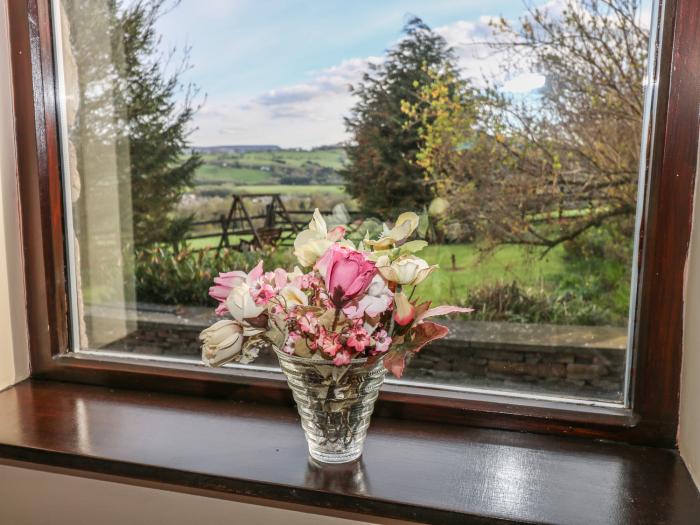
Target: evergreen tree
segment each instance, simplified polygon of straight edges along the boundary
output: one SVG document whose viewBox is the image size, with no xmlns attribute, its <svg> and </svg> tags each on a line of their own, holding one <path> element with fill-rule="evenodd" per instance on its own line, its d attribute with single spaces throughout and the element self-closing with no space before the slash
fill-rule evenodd
<svg viewBox="0 0 700 525">
<path fill-rule="evenodd" d="M 420 140 L 419 131 L 416 127 L 406 126 L 407 117 L 402 110 L 402 103 L 419 104 L 418 92 L 421 87 L 431 82 L 428 71 L 454 69 L 454 57 L 445 40 L 434 32 L 419 18 L 412 18 L 404 28 L 404 37 L 387 53 L 384 62 L 377 64 L 371 64 L 361 83 L 352 89 L 358 100 L 349 117 L 345 119 L 346 127 L 352 136 L 347 152 L 349 163 L 343 173 L 349 193 L 359 201 L 364 211 L 387 217 L 400 210 L 420 209 L 432 200 L 434 193 L 430 180 L 424 178 L 422 169 L 415 162 Z"/>
<path fill-rule="evenodd" d="M 159 38 L 155 29 L 155 24 L 162 11 L 164 0 L 141 0 L 123 11 L 120 16 L 120 31 L 123 36 L 124 60 L 119 71 L 119 76 L 125 86 L 117 92 L 124 95 L 123 105 L 126 109 L 126 127 L 129 144 L 134 232 L 135 244 L 140 245 L 166 240 L 177 240 L 178 232 L 182 232 L 182 225 L 168 217 L 170 211 L 180 200 L 187 187 L 191 185 L 195 170 L 203 162 L 197 153 L 185 154 L 188 144 L 188 128 L 195 110 L 191 103 L 191 86 L 181 86 L 180 75 L 186 65 L 186 60 L 174 73 L 168 74 L 160 61 Z M 184 104 L 177 104 L 176 95 L 180 89 L 187 89 Z"/>
<path fill-rule="evenodd" d="M 166 241 L 176 241 L 183 230 L 183 223 L 171 218 L 171 212 L 193 180 L 195 170 L 202 162 L 198 154 L 188 152 L 188 129 L 195 111 L 192 100 L 196 90 L 190 85 L 183 85 L 180 78 L 187 65 L 187 52 L 178 67 L 169 72 L 173 52 L 164 54 L 156 27 L 157 20 L 164 11 L 166 0 L 139 0 L 125 4 L 118 1 L 96 2 L 89 0 L 71 0 L 65 4 L 71 22 L 72 46 L 80 87 L 80 110 L 77 124 L 79 173 L 84 174 L 85 159 L 81 158 L 81 147 L 89 156 L 95 149 L 88 144 L 114 144 L 118 152 L 119 171 L 129 181 L 134 243 L 139 246 Z M 104 46 L 105 30 L 111 44 Z"/>
</svg>

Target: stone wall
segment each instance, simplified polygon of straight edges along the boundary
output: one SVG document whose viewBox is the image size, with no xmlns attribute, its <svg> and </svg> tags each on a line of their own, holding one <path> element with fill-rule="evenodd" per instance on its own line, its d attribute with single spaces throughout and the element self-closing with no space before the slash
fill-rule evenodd
<svg viewBox="0 0 700 525">
<path fill-rule="evenodd" d="M 538 325 L 461 321 L 450 321 L 450 336 L 415 357 L 407 371 L 406 379 L 485 388 L 504 388 L 525 391 L 619 401 L 623 395 L 626 348 L 626 330 L 618 327 L 589 327 L 550 325 Z"/>
<path fill-rule="evenodd" d="M 444 384 L 452 386 L 515 390 L 523 392 L 582 397 L 619 402 L 623 393 L 626 343 L 626 330 L 618 327 L 589 327 L 478 322 L 472 321 L 449 321 L 451 335 L 420 352 L 408 367 L 403 381 Z M 136 312 L 137 329 L 122 339 L 108 345 L 104 349 L 199 360 L 200 349 L 197 337 L 200 331 L 216 320 L 210 308 L 182 308 L 147 306 Z M 270 352 L 261 354 L 255 365 L 277 367 L 276 357 Z M 90 310 L 90 316 L 114 315 L 107 308 Z"/>
</svg>

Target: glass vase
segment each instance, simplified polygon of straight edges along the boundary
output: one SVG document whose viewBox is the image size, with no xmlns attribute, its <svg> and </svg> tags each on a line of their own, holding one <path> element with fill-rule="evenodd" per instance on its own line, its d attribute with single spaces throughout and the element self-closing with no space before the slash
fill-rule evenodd
<svg viewBox="0 0 700 525">
<path fill-rule="evenodd" d="M 346 366 L 336 366 L 324 359 L 303 358 L 289 355 L 275 348 L 282 369 L 294 396 L 308 444 L 310 457 L 324 463 L 343 463 L 352 461 L 360 457 L 376 400 L 386 372 L 381 359 L 371 365 L 367 365 L 367 359 L 354 359 Z"/>
</svg>

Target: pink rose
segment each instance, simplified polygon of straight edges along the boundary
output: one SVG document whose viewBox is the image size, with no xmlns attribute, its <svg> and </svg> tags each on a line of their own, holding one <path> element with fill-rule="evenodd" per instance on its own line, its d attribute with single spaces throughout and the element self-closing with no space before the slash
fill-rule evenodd
<svg viewBox="0 0 700 525">
<path fill-rule="evenodd" d="M 362 294 L 366 291 L 377 271 L 374 262 L 368 260 L 363 253 L 338 245 L 333 245 L 322 258 L 325 269 L 325 285 L 331 300 L 337 309 L 343 308 L 346 304 Z"/>
</svg>

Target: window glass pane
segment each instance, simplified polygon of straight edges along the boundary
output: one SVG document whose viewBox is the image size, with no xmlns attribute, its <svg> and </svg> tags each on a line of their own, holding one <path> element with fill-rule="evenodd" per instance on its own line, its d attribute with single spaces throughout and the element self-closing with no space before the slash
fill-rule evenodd
<svg viewBox="0 0 700 525">
<path fill-rule="evenodd" d="M 431 242 L 419 255 L 439 267 L 416 292 L 424 301 L 475 307 L 475 312 L 450 317 L 451 336 L 426 348 L 414 358 L 401 381 L 450 388 L 474 388 L 618 403 L 624 402 L 640 156 L 652 4 L 630 0 L 465 1 L 312 2 L 268 0 L 253 2 L 54 0 L 54 12 L 71 272 L 74 350 L 199 362 L 199 332 L 217 319 L 208 289 L 218 272 L 251 269 L 261 258 L 267 270 L 298 265 L 291 242 L 318 207 L 330 226 L 346 225 L 348 237 L 356 242 L 409 209 L 422 217 L 414 238 Z M 278 368 L 274 354 L 263 352 L 254 364 L 237 366 Z"/>
</svg>

